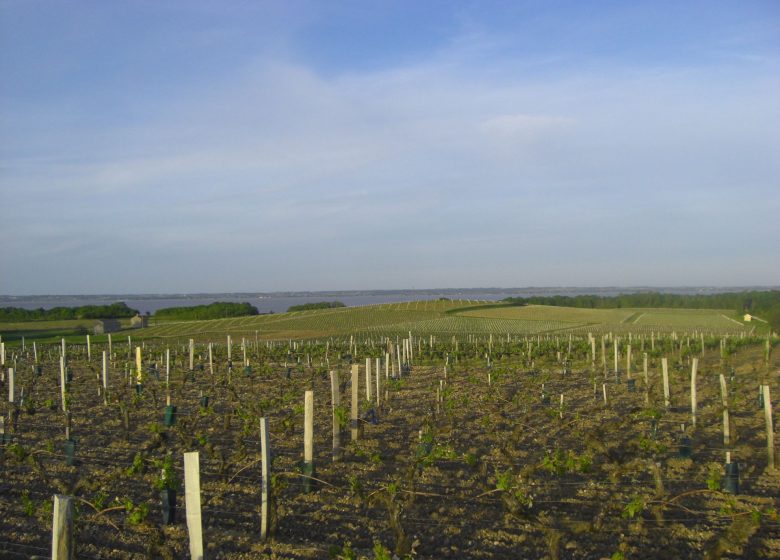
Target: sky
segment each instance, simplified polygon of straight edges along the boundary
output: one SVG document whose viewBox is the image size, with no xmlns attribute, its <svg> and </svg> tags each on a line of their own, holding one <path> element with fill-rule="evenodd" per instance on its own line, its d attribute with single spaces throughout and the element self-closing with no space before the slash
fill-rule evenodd
<svg viewBox="0 0 780 560">
<path fill-rule="evenodd" d="M 780 284 L 780 1 L 730 1 L 316 1 L 0 0 L 0 294 L 81 294 L 555 286 L 727 286 Z"/>
</svg>

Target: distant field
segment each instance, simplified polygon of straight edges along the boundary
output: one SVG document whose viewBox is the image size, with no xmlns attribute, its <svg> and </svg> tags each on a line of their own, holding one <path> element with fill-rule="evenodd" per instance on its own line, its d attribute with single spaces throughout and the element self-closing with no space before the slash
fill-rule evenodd
<svg viewBox="0 0 780 560">
<path fill-rule="evenodd" d="M 742 332 L 750 329 L 732 316 L 734 312 L 727 310 L 693 309 L 658 309 L 654 308 L 616 309 L 592 309 L 530 305 L 522 307 L 505 307 L 469 310 L 458 313 L 457 315 L 472 318 L 490 318 L 527 324 L 530 332 L 540 332 L 565 329 L 575 332 L 633 332 L 640 333 L 678 331 L 703 331 L 717 333 Z M 549 328 L 532 328 L 537 323 L 549 324 Z"/>
<path fill-rule="evenodd" d="M 543 306 L 509 307 L 484 307 L 488 302 L 447 300 L 410 302 L 297 312 L 205 321 L 168 322 L 142 331 L 144 337 L 206 337 L 230 334 L 241 336 L 267 338 L 308 338 L 368 333 L 393 335 L 411 332 L 421 335 L 513 334 L 574 333 L 633 332 L 637 333 L 701 331 L 719 334 L 747 332 L 751 329 L 732 318 L 726 310 L 642 309 L 589 309 Z"/>
<path fill-rule="evenodd" d="M 434 300 L 316 310 L 200 321 L 167 321 L 131 333 L 133 338 L 215 338 L 229 334 L 238 337 L 273 339 L 294 338 L 316 338 L 357 334 L 397 335 L 412 332 L 419 335 L 469 335 L 492 334 L 497 335 L 619 333 L 649 334 L 675 331 L 679 333 L 698 331 L 716 334 L 750 332 L 753 327 L 744 325 L 727 310 L 647 309 L 588 309 L 532 305 L 521 307 L 497 306 L 492 302 L 465 300 Z M 0 334 L 7 341 L 18 340 L 23 336 L 31 340 L 53 341 L 61 337 L 78 338 L 94 326 L 95 320 L 0 324 Z"/>
<path fill-rule="evenodd" d="M 32 340 L 39 340 L 45 342 L 58 340 L 62 338 L 80 337 L 87 333 L 92 333 L 97 319 L 79 319 L 77 320 L 40 321 L 0 323 L 0 334 L 4 341 L 10 341 L 19 340 L 23 337 Z M 124 319 L 119 321 L 123 328 L 130 328 L 130 319 Z"/>
</svg>

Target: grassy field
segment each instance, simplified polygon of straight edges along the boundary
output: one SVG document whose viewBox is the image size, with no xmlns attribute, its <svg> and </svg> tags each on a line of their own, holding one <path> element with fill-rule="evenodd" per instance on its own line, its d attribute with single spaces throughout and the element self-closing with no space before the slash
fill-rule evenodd
<svg viewBox="0 0 780 560">
<path fill-rule="evenodd" d="M 62 338 L 83 340 L 85 334 L 94 332 L 94 326 L 98 320 L 92 319 L 80 319 L 76 320 L 46 321 L 39 321 L 4 323 L 0 323 L 0 335 L 4 341 L 20 341 L 22 338 L 45 342 L 55 342 Z M 130 319 L 124 319 L 119 321 L 125 330 L 130 328 Z"/>
<path fill-rule="evenodd" d="M 599 310 L 543 306 L 512 307 L 508 306 L 488 307 L 488 302 L 462 301 L 441 301 L 411 302 L 298 312 L 206 321 L 194 321 L 163 324 L 144 330 L 143 337 L 207 337 L 229 334 L 265 338 L 309 338 L 367 333 L 378 334 L 402 334 L 410 331 L 419 335 L 466 335 L 470 334 L 521 335 L 527 334 L 633 332 L 637 333 L 694 331 L 720 334 L 749 332 L 751 328 L 745 326 L 722 310 L 617 309 Z"/>
<path fill-rule="evenodd" d="M 702 332 L 716 334 L 750 333 L 754 326 L 744 324 L 728 310 L 656 309 L 588 309 L 532 305 L 520 307 L 497 305 L 490 302 L 466 300 L 435 300 L 305 311 L 202 321 L 166 321 L 142 330 L 131 329 L 114 336 L 130 335 L 134 338 L 165 338 L 192 337 L 201 339 L 231 335 L 241 337 L 272 339 L 295 338 L 299 339 L 358 334 L 401 335 L 410 331 L 419 335 L 497 335 L 630 333 L 641 334 L 677 332 Z M 6 341 L 20 340 L 22 336 L 29 340 L 55 341 L 60 337 L 79 339 L 92 330 L 95 320 L 0 324 L 0 333 Z M 94 337 L 96 343 L 106 337 Z"/>
</svg>

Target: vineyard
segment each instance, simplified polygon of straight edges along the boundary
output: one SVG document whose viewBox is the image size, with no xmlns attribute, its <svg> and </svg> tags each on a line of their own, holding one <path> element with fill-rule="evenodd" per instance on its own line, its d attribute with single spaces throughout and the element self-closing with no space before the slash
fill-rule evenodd
<svg viewBox="0 0 780 560">
<path fill-rule="evenodd" d="M 138 337 L 167 339 L 192 337 L 202 339 L 231 334 L 235 337 L 270 339 L 297 338 L 312 338 L 356 334 L 399 335 L 410 332 L 422 335 L 486 335 L 515 335 L 575 333 L 581 335 L 615 333 L 645 333 L 700 332 L 719 335 L 749 333 L 752 329 L 721 310 L 614 309 L 608 310 L 571 308 L 533 305 L 518 307 L 466 300 L 422 301 L 316 310 L 202 321 L 164 322 L 134 334 Z"/>
<path fill-rule="evenodd" d="M 154 326 L 127 337 L 52 344 L 6 344 L 3 350 L 3 401 L 0 497 L 0 556 L 11 558 L 51 557 L 54 516 L 52 495 L 67 496 L 76 558 L 184 558 L 194 556 L 221 558 L 582 558 L 775 558 L 780 556 L 780 475 L 775 468 L 772 398 L 780 390 L 775 336 L 758 336 L 714 311 L 618 310 L 562 310 L 558 308 L 486 308 L 483 303 L 440 301 L 325 310 Z"/>
</svg>

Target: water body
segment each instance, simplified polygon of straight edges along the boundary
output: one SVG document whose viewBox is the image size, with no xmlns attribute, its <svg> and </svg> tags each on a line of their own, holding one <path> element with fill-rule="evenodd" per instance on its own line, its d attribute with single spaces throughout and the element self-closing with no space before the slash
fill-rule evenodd
<svg viewBox="0 0 780 560">
<path fill-rule="evenodd" d="M 218 302 L 249 303 L 257 308 L 260 313 L 284 313 L 290 306 L 325 301 L 339 301 L 348 306 L 360 306 L 395 302 L 427 300 L 442 298 L 473 300 L 498 301 L 508 297 L 526 297 L 560 295 L 576 296 L 594 294 L 604 296 L 612 296 L 621 294 L 652 291 L 681 294 L 709 294 L 750 290 L 764 290 L 773 288 L 748 286 L 744 287 L 679 287 L 675 288 L 633 287 L 612 287 L 594 288 L 572 287 L 487 288 L 465 289 L 335 291 L 309 292 L 192 294 L 147 294 L 0 296 L 0 307 L 19 307 L 27 309 L 80 306 L 85 305 L 103 305 L 120 301 L 143 313 L 153 313 L 161 308 L 202 305 Z"/>
</svg>

